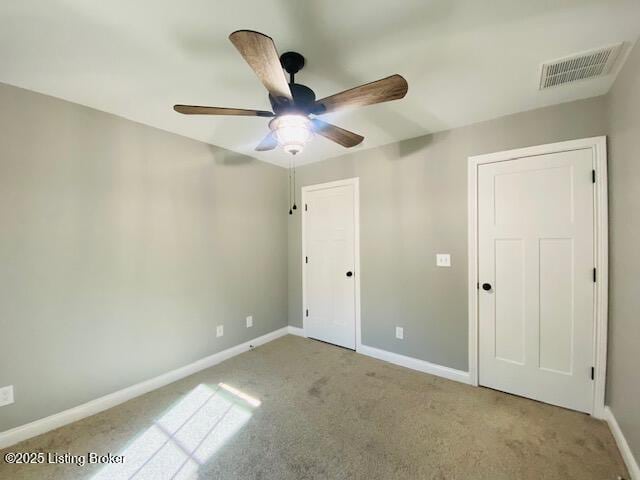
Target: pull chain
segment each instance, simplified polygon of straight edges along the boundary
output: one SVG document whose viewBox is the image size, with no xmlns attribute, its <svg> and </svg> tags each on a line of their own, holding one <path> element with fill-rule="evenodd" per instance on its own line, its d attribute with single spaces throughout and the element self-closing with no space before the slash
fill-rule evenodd
<svg viewBox="0 0 640 480">
<path fill-rule="evenodd" d="M 296 184 L 296 174 L 295 157 L 293 160 L 293 205 L 292 209 L 295 210 L 297 209 L 296 202 L 296 189 L 297 191 Z"/>
<path fill-rule="evenodd" d="M 292 194 L 291 193 L 291 159 L 289 159 L 289 186 L 288 184 L 289 190 L 289 205 L 291 205 Z M 289 215 L 292 215 L 292 208 L 290 207 L 289 211 Z"/>
</svg>

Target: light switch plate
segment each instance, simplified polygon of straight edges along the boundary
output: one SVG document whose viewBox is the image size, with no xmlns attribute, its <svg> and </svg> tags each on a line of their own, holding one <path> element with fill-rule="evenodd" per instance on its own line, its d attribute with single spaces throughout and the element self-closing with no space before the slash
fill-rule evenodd
<svg viewBox="0 0 640 480">
<path fill-rule="evenodd" d="M 253 317 L 251 316 L 247 316 L 246 319 L 246 327 L 249 328 L 253 326 Z"/>
<path fill-rule="evenodd" d="M 223 336 L 224 332 L 223 331 L 223 325 L 218 325 L 216 329 L 216 337 L 220 337 Z"/>
<path fill-rule="evenodd" d="M 13 387 L 14 386 L 11 385 L 0 388 L 0 407 L 12 404 L 14 403 L 14 394 Z"/>
<path fill-rule="evenodd" d="M 403 327 L 399 327 L 397 325 L 395 330 L 396 338 L 398 339 L 403 339 Z"/>
<path fill-rule="evenodd" d="M 451 261 L 450 254 L 436 254 L 436 265 L 442 267 L 450 267 L 451 265 Z"/>
</svg>

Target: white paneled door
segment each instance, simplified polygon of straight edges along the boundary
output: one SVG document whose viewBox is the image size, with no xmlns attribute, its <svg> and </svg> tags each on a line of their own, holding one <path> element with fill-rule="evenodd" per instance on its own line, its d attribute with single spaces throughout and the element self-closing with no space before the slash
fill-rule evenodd
<svg viewBox="0 0 640 480">
<path fill-rule="evenodd" d="M 303 264 L 304 286 L 304 327 L 306 336 L 352 349 L 356 347 L 356 226 L 357 219 L 356 196 L 357 182 L 338 182 L 328 184 L 304 188 L 303 232 L 304 252 Z"/>
<path fill-rule="evenodd" d="M 591 412 L 593 405 L 592 367 L 594 363 L 594 188 L 592 181 L 593 157 L 592 149 L 580 149 L 479 165 L 478 173 L 479 383 L 488 387 L 580 411 Z"/>
</svg>

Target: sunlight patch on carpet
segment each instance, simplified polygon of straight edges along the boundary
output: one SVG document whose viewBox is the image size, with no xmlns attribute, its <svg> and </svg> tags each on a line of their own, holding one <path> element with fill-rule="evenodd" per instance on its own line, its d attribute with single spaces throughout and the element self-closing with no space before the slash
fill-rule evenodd
<svg viewBox="0 0 640 480">
<path fill-rule="evenodd" d="M 200 465 L 206 462 L 238 431 L 248 422 L 254 409 L 260 406 L 261 402 L 230 385 L 220 383 L 214 388 L 201 384 L 195 388 L 117 455 L 124 455 L 124 464 L 108 464 L 94 476 L 93 480 L 167 479 L 186 480 L 195 476 Z"/>
</svg>

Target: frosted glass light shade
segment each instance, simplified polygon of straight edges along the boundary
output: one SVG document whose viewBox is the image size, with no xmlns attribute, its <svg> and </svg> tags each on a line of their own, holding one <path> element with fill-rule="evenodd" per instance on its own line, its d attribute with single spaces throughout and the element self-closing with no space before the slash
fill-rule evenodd
<svg viewBox="0 0 640 480">
<path fill-rule="evenodd" d="M 301 152 L 306 144 L 312 137 L 311 122 L 306 116 L 300 115 L 291 114 L 279 116 L 271 122 L 270 126 L 274 132 L 279 145 L 288 153 L 295 155 Z"/>
</svg>

